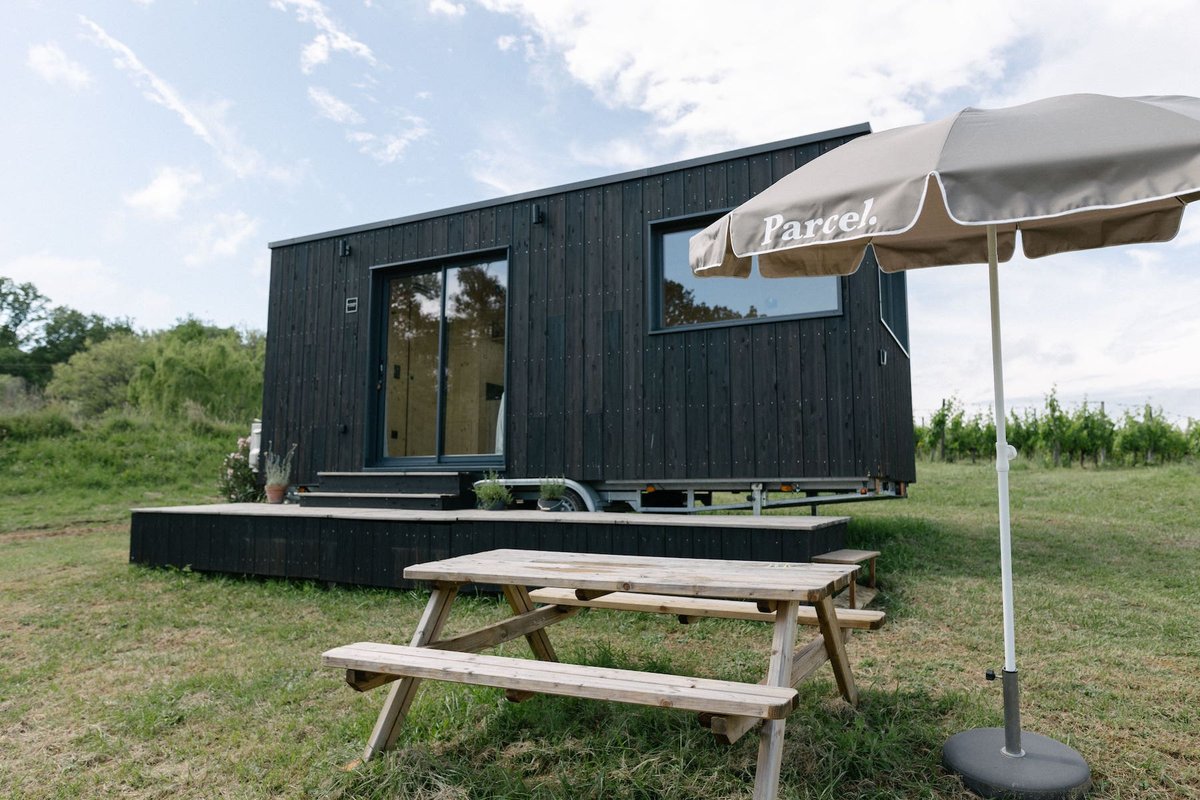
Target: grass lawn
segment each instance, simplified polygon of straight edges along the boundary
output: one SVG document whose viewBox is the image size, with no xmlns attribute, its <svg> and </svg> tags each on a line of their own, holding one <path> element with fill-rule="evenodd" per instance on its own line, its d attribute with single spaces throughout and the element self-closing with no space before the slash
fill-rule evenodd
<svg viewBox="0 0 1200 800">
<path fill-rule="evenodd" d="M 358 695 L 316 662 L 324 648 L 364 639 L 406 641 L 425 602 L 420 594 L 234 579 L 128 566 L 128 519 L 85 524 L 72 502 L 56 534 L 53 493 L 6 500 L 0 535 L 0 798 L 117 797 L 580 798 L 747 798 L 753 782 L 757 737 L 719 747 L 688 713 L 550 697 L 510 705 L 497 690 L 426 682 L 396 750 L 350 773 L 340 767 L 358 756 L 383 698 L 379 691 Z M 1146 469 L 1049 470 L 1018 464 L 1012 475 L 1018 646 L 1025 727 L 1075 745 L 1092 765 L 1096 798 L 1200 798 L 1200 495 L 1195 464 Z M 854 634 L 849 649 L 863 699 L 855 711 L 839 700 L 827 667 L 802 688 L 800 709 L 789 718 L 780 794 L 786 798 L 956 798 L 969 796 L 938 765 L 944 739 L 969 727 L 1000 724 L 1000 684 L 983 681 L 983 669 L 1002 665 L 994 474 L 988 466 L 923 464 L 908 501 L 824 508 L 852 515 L 852 545 L 880 548 L 881 605 L 891 616 L 882 631 Z M 762 675 L 770 630 L 764 625 L 713 620 L 682 627 L 671 618 L 595 611 L 571 619 L 550 631 L 560 653 L 570 660 L 746 679 Z M 449 631 L 462 631 L 508 614 L 494 599 L 474 599 L 458 604 Z M 528 653 L 520 640 L 501 648 L 508 655 Z"/>
</svg>

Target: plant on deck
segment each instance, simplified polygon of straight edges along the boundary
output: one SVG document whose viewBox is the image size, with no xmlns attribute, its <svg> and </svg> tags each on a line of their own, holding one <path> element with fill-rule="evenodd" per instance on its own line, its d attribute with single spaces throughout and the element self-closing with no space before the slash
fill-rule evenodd
<svg viewBox="0 0 1200 800">
<path fill-rule="evenodd" d="M 560 500 L 564 496 L 565 490 L 565 478 L 545 478 L 540 482 L 539 493 L 540 499 L 547 500 Z"/>
<path fill-rule="evenodd" d="M 269 451 L 264 454 L 264 473 L 266 486 L 287 486 L 290 478 L 293 457 L 297 446 L 293 445 L 286 453 L 282 455 Z"/>
<path fill-rule="evenodd" d="M 499 481 L 499 476 L 495 470 L 485 472 L 484 479 L 474 487 L 478 507 L 485 509 L 497 506 L 506 506 L 513 501 L 512 494 L 508 487 Z"/>
</svg>

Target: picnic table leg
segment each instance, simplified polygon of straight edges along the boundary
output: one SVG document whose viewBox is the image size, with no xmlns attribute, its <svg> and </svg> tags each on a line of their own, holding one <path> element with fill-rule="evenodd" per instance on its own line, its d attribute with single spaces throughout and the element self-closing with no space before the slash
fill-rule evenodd
<svg viewBox="0 0 1200 800">
<path fill-rule="evenodd" d="M 503 585 L 502 590 L 515 616 L 534 610 L 536 607 L 525 586 L 518 585 Z M 543 661 L 558 661 L 556 653 L 545 631 L 537 630 L 525 636 L 536 658 Z M 508 689 L 505 693 L 506 700 L 516 703 L 522 702 L 532 697 L 535 693 L 513 689 Z"/>
<path fill-rule="evenodd" d="M 536 607 L 525 587 L 518 585 L 504 585 L 503 590 L 504 594 L 514 613 L 518 615 L 533 611 Z M 537 630 L 525 636 L 535 656 L 541 661 L 558 661 L 556 653 L 545 631 Z"/>
<path fill-rule="evenodd" d="M 814 604 L 820 628 L 838 688 L 844 698 L 852 705 L 857 705 L 858 695 L 856 684 L 849 663 L 841 627 L 838 621 L 831 597 L 827 596 Z"/>
<path fill-rule="evenodd" d="M 419 678 L 403 677 L 394 682 L 371 734 L 362 757 L 362 761 L 367 761 L 390 747 L 397 737 L 420 683 Z M 410 643 L 414 647 L 422 646 L 437 639 L 446 620 L 458 590 L 458 584 L 436 584 Z"/>
<path fill-rule="evenodd" d="M 787 687 L 791 685 L 792 665 L 797 629 L 798 601 L 778 602 L 776 609 L 769 669 L 766 683 L 772 686 Z M 754 800 L 773 800 L 777 797 L 785 730 L 785 719 L 765 720 L 762 727 L 753 796 Z"/>
</svg>

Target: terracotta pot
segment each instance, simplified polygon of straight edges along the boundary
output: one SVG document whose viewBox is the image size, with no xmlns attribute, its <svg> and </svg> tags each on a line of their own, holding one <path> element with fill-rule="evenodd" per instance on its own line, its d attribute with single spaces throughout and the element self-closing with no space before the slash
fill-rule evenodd
<svg viewBox="0 0 1200 800">
<path fill-rule="evenodd" d="M 280 485 L 266 485 L 265 491 L 267 502 L 271 504 L 278 504 L 283 503 L 287 487 Z"/>
</svg>

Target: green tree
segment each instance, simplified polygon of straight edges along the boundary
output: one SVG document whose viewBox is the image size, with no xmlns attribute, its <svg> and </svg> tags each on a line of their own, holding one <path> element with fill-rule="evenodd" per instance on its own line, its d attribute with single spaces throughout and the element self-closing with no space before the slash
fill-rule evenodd
<svg viewBox="0 0 1200 800">
<path fill-rule="evenodd" d="M 21 348 L 31 343 L 47 313 L 48 300 L 40 294 L 32 283 L 19 284 L 6 277 L 0 276 L 0 348 Z"/>
<path fill-rule="evenodd" d="M 41 322 L 45 319 L 48 300 L 40 294 L 32 283 L 18 283 L 6 277 L 0 276 L 0 373 L 15 375 L 29 381 L 30 362 L 27 350 L 37 336 Z"/>
<path fill-rule="evenodd" d="M 1117 438 L 1117 447 L 1126 456 L 1146 464 L 1153 464 L 1159 461 L 1179 460 L 1187 452 L 1188 446 L 1184 432 L 1164 419 L 1161 409 L 1156 410 L 1146 403 L 1140 418 L 1134 416 L 1126 411 L 1121 429 Z"/>
<path fill-rule="evenodd" d="M 59 306 L 50 310 L 46 315 L 37 336 L 37 343 L 28 353 L 29 368 L 27 378 L 32 384 L 44 388 L 51 378 L 54 366 L 68 361 L 72 356 L 86 348 L 89 343 L 99 343 L 117 333 L 129 334 L 133 333 L 131 323 L 124 319 L 110 320 L 98 314 L 86 314 L 65 306 Z"/>
<path fill-rule="evenodd" d="M 961 417 L 961 412 L 957 399 L 952 397 L 948 400 L 944 400 L 939 410 L 932 415 L 929 426 L 926 430 L 926 443 L 931 461 L 936 458 L 945 461 L 947 457 L 947 441 L 949 424 L 956 411 Z"/>
<path fill-rule="evenodd" d="M 1050 451 L 1054 466 L 1061 466 L 1061 458 L 1064 447 L 1068 442 L 1070 423 L 1070 417 L 1062 408 L 1056 396 L 1056 386 L 1045 399 L 1045 414 L 1042 418 L 1040 428 L 1041 444 Z"/>
<path fill-rule="evenodd" d="M 1115 425 L 1105 412 L 1102 404 L 1098 411 L 1091 411 L 1086 399 L 1071 415 L 1068 433 L 1069 448 L 1073 458 L 1077 456 L 1081 467 L 1085 466 L 1085 459 L 1090 455 L 1094 465 L 1098 466 L 1100 462 L 1111 451 L 1115 438 Z"/>
<path fill-rule="evenodd" d="M 167 416 L 179 416 L 189 401 L 198 405 L 209 415 L 220 420 L 245 421 L 261 413 L 265 340 L 261 333 L 211 326 L 189 317 L 170 329 L 152 336 L 149 357 L 139 365 L 129 385 L 129 399 L 138 407 Z"/>
<path fill-rule="evenodd" d="M 129 402 L 129 385 L 141 364 L 150 362 L 153 346 L 148 338 L 129 333 L 117 333 L 72 355 L 66 363 L 56 364 L 53 369 L 53 376 L 46 388 L 46 395 L 52 399 L 67 403 L 85 416 L 96 416 L 110 409 L 125 407 Z"/>
<path fill-rule="evenodd" d="M 1037 453 L 1041 436 L 1039 418 L 1036 410 L 1026 408 L 1019 418 L 1015 410 L 1010 411 L 1006 426 L 1006 441 L 1018 450 L 1018 452 L 1027 457 L 1031 457 Z"/>
<path fill-rule="evenodd" d="M 1196 457 L 1200 457 L 1200 419 L 1195 419 L 1189 418 L 1186 426 L 1184 435 L 1187 442 L 1187 450 L 1190 455 Z"/>
</svg>

